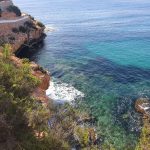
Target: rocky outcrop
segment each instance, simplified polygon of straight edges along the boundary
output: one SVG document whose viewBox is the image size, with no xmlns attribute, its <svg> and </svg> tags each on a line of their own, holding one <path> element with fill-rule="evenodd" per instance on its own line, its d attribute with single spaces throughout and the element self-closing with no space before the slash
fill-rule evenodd
<svg viewBox="0 0 150 150">
<path fill-rule="evenodd" d="M 8 9 L 10 6 L 14 6 L 12 1 L 10 0 L 4 0 L 0 1 L 0 3 L 1 15 L 0 19 L 8 19 L 17 17 L 15 13 L 13 12 L 9 12 Z"/>
<path fill-rule="evenodd" d="M 39 85 L 31 94 L 33 97 L 34 98 L 39 101 L 43 104 L 47 106 L 48 102 L 48 97 L 46 95 L 46 90 L 48 89 L 50 80 L 50 76 L 48 72 L 46 71 L 41 67 L 37 64 L 33 62 L 30 62 L 31 71 L 32 75 L 33 75 L 39 79 L 40 83 Z M 11 59 L 12 63 L 18 67 L 22 67 L 23 63 L 22 59 L 20 59 L 14 56 L 10 56 L 10 61 Z"/>
<path fill-rule="evenodd" d="M 44 28 L 45 27 L 42 27 L 38 26 L 36 21 L 32 20 L 28 16 L 22 20 L 18 21 L 19 22 L 9 23 L 1 23 L 0 26 L 0 39 L 1 43 L 10 43 L 12 47 L 13 52 L 15 52 L 22 47 L 34 45 L 34 44 L 43 40 L 44 37 L 45 39 Z M 27 27 L 26 23 L 27 24 L 29 24 L 33 27 Z"/>
<path fill-rule="evenodd" d="M 145 116 L 146 116 L 150 117 L 150 100 L 147 98 L 140 98 L 136 100 L 135 107 L 137 111 L 141 113 Z"/>
<path fill-rule="evenodd" d="M 43 73 L 43 69 L 41 69 L 38 65 L 37 69 L 32 71 L 32 74 L 35 76 L 41 81 L 39 85 L 34 91 L 32 94 L 33 97 L 40 101 L 45 105 L 47 106 L 48 102 L 48 98 L 49 99 L 46 95 L 46 90 L 48 89 L 50 80 L 50 76 L 49 76 L 48 72 L 44 71 Z M 31 66 L 33 65 L 32 63 Z"/>
<path fill-rule="evenodd" d="M 45 37 L 44 31 L 45 27 L 43 24 L 35 20 L 29 15 L 25 14 L 17 15 L 17 13 L 22 12 L 15 6 L 14 6 L 11 0 L 2 0 L 4 1 L 0 1 L 1 14 L 0 19 L 0 55 L 2 55 L 3 46 L 7 43 L 9 43 L 10 44 L 12 53 L 16 53 L 16 52 L 21 50 L 24 47 L 31 47 L 33 46 L 44 39 Z M 47 104 L 48 100 L 48 98 L 46 95 L 46 90 L 48 89 L 49 85 L 50 77 L 48 72 L 43 70 L 41 67 L 33 62 L 31 62 L 30 65 L 32 69 L 31 71 L 33 75 L 39 79 L 40 81 L 40 85 L 36 88 L 32 94 L 33 97 L 40 101 L 44 104 Z M 22 67 L 22 60 L 13 55 L 11 56 L 10 57 L 11 61 L 18 67 Z M 10 6 L 13 11 L 7 11 Z M 18 10 L 17 11 L 17 12 L 14 11 Z"/>
</svg>

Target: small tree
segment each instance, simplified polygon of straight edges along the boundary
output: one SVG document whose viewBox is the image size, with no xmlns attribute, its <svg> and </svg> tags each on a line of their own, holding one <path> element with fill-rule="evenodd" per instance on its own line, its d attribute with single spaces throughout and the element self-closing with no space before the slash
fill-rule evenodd
<svg viewBox="0 0 150 150">
<path fill-rule="evenodd" d="M 27 33 L 27 30 L 24 26 L 20 26 L 19 29 L 19 31 L 23 33 Z"/>
<path fill-rule="evenodd" d="M 21 16 L 21 12 L 19 8 L 15 6 L 12 5 L 10 6 L 6 9 L 10 12 L 12 12 L 16 14 L 16 16 Z"/>
<path fill-rule="evenodd" d="M 3 56 L 6 60 L 7 59 L 10 57 L 11 53 L 11 48 L 10 44 L 5 44 L 3 48 Z"/>
</svg>

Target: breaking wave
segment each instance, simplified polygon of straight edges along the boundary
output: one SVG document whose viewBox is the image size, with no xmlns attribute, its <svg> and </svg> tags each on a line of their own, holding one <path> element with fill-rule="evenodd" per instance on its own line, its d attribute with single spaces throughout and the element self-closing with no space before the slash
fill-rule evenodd
<svg viewBox="0 0 150 150">
<path fill-rule="evenodd" d="M 62 81 L 51 80 L 50 85 L 47 91 L 46 92 L 47 96 L 52 99 L 56 102 L 59 103 L 63 103 L 68 102 L 70 103 L 76 100 L 82 99 L 84 97 L 84 93 L 83 93 L 75 88 L 73 86 L 66 83 L 60 82 Z"/>
<path fill-rule="evenodd" d="M 48 33 L 46 32 L 51 32 L 56 31 L 56 28 L 52 25 L 46 25 L 45 32 Z"/>
</svg>

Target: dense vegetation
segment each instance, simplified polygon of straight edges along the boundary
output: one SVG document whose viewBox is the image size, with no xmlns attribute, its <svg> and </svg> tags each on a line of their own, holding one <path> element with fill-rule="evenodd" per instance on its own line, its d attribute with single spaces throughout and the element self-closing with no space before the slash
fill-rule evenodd
<svg viewBox="0 0 150 150">
<path fill-rule="evenodd" d="M 41 82 L 31 74 L 31 69 L 28 61 L 25 59 L 21 67 L 16 67 L 10 59 L 11 54 L 9 50 L 10 46 L 6 44 L 3 49 L 3 55 L 0 59 L 0 114 L 0 148 L 4 150 L 10 149 L 11 150 L 48 150 L 70 150 L 70 145 L 75 146 L 82 148 L 91 147 L 91 149 L 97 149 L 97 145 L 94 145 L 94 141 L 92 137 L 95 133 L 93 132 L 92 128 L 87 127 L 83 127 L 80 122 L 82 122 L 82 118 L 88 118 L 87 114 L 83 114 L 78 110 L 67 104 L 63 106 L 56 106 L 50 101 L 48 107 L 42 105 L 41 102 L 36 99 L 32 98 L 31 94 L 37 85 Z M 89 129 L 90 133 L 91 137 L 89 136 Z"/>
<path fill-rule="evenodd" d="M 45 27 L 45 26 L 41 21 L 40 23 L 38 20 L 37 25 L 41 27 Z"/>
<path fill-rule="evenodd" d="M 16 16 L 21 16 L 21 12 L 19 8 L 16 6 L 12 5 L 10 6 L 6 9 L 10 12 L 12 12 L 16 14 Z"/>
<path fill-rule="evenodd" d="M 135 150 L 149 150 L 150 148 L 150 118 L 145 117 L 143 120 L 143 126 L 140 139 L 139 138 L 139 142 Z"/>
<path fill-rule="evenodd" d="M 33 89 L 37 86 L 39 82 L 30 72 L 30 68 L 28 63 L 24 63 L 21 68 L 17 68 L 9 59 L 10 54 L 8 50 L 8 45 L 4 50 L 4 54 L 2 58 L 0 58 L 0 69 L 1 67 L 0 74 L 0 145 L 2 150 L 9 149 L 19 150 L 22 149 L 31 150 L 37 149 L 41 150 L 42 149 L 67 149 L 62 139 L 58 140 L 56 136 L 50 134 L 48 130 L 47 122 L 49 114 L 49 111 L 34 99 L 30 96 Z M 41 139 L 36 137 L 35 135 L 42 132 L 46 135 Z"/>
</svg>

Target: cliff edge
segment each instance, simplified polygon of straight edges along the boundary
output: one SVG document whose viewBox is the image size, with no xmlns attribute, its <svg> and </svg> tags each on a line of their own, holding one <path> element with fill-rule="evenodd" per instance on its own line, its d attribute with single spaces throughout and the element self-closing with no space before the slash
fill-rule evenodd
<svg viewBox="0 0 150 150">
<path fill-rule="evenodd" d="M 42 41 L 45 37 L 46 36 L 44 32 L 45 26 L 40 22 L 36 20 L 28 14 L 22 13 L 20 9 L 16 6 L 15 6 L 11 0 L 0 0 L 0 52 L 2 55 L 3 48 L 5 44 L 9 44 L 11 48 L 11 55 L 12 53 L 11 59 L 14 64 L 21 67 L 22 61 L 22 60 L 16 57 L 15 57 L 14 53 L 15 53 L 25 47 L 31 47 L 37 44 Z M 32 69 L 32 74 L 38 78 L 41 82 L 38 88 L 34 91 L 33 95 L 36 99 L 40 100 L 45 103 L 47 103 L 48 99 L 46 95 L 46 91 L 49 85 L 50 77 L 47 71 L 45 71 L 38 65 L 31 61 L 30 65 Z"/>
</svg>

